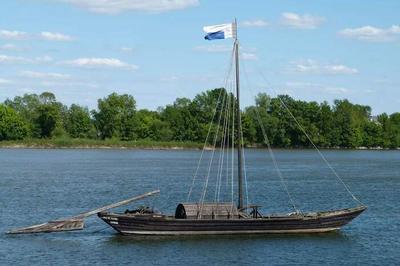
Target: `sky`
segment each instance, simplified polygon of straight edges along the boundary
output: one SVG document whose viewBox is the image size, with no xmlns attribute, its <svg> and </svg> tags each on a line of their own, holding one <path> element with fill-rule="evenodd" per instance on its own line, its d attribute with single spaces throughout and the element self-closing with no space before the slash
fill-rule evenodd
<svg viewBox="0 0 400 266">
<path fill-rule="evenodd" d="M 97 99 L 102 98 L 113 92 L 133 95 L 137 102 L 137 107 L 155 110 L 160 106 L 172 103 L 178 97 L 192 98 L 202 91 L 223 86 L 233 43 L 232 39 L 209 41 L 204 40 L 203 26 L 232 22 L 237 17 L 240 48 L 242 91 L 242 108 L 254 103 L 254 96 L 259 92 L 264 92 L 272 96 L 287 94 L 297 99 L 333 103 L 334 99 L 348 99 L 352 102 L 371 106 L 373 114 L 398 112 L 400 104 L 400 0 L 339 0 L 331 1 L 309 0 L 255 0 L 251 1 L 227 0 L 2 0 L 0 4 L 0 101 L 27 93 L 54 92 L 58 100 L 68 105 L 75 103 L 94 109 L 97 105 Z"/>
</svg>

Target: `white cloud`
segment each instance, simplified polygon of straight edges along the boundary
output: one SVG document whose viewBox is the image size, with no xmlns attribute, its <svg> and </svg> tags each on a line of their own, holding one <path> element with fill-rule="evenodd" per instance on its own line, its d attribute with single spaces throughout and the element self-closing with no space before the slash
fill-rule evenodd
<svg viewBox="0 0 400 266">
<path fill-rule="evenodd" d="M 20 74 L 20 76 L 28 78 L 41 79 L 63 80 L 69 79 L 72 76 L 65 74 L 57 73 L 45 72 L 27 71 L 22 71 Z"/>
<path fill-rule="evenodd" d="M 1 45 L 0 48 L 2 50 L 13 50 L 17 49 L 17 46 L 12 44 L 3 44 L 5 45 Z"/>
<path fill-rule="evenodd" d="M 306 29 L 314 29 L 321 25 L 325 20 L 326 19 L 322 17 L 305 14 L 306 15 L 301 15 L 294 13 L 286 12 L 281 14 L 281 23 L 286 26 L 293 28 Z"/>
<path fill-rule="evenodd" d="M 0 78 L 0 85 L 4 85 L 12 83 L 12 81 L 5 79 Z"/>
<path fill-rule="evenodd" d="M 20 31 L 0 30 L 0 39 L 13 40 L 27 40 L 38 39 L 50 41 L 71 41 L 75 39 L 71 36 L 56 32 L 49 32 L 45 31 L 38 34 L 32 34 L 25 32 Z"/>
<path fill-rule="evenodd" d="M 19 89 L 17 89 L 18 92 L 23 93 L 35 93 L 35 89 L 28 87 L 23 87 Z"/>
<path fill-rule="evenodd" d="M 23 51 L 27 49 L 26 47 L 20 47 L 16 45 L 8 43 L 7 43 L 3 45 L 0 45 L 0 50 L 11 51 Z"/>
<path fill-rule="evenodd" d="M 0 55 L 0 63 L 8 63 L 12 64 L 15 63 L 29 63 L 33 61 L 31 59 L 23 58 L 25 57 L 16 56 Z"/>
<path fill-rule="evenodd" d="M 123 46 L 119 48 L 119 52 L 120 51 L 124 53 L 132 53 L 134 49 L 131 47 L 129 47 Z"/>
<path fill-rule="evenodd" d="M 173 76 L 162 77 L 160 80 L 164 82 L 174 82 L 179 80 L 179 77 L 172 75 Z"/>
<path fill-rule="evenodd" d="M 52 62 L 53 60 L 53 58 L 49 56 L 45 55 L 46 56 L 36 57 L 33 61 L 37 63 L 41 63 Z"/>
<path fill-rule="evenodd" d="M 52 61 L 53 59 L 49 56 L 45 56 L 33 58 L 29 58 L 17 56 L 1 55 L 0 53 L 0 63 L 17 64 L 27 64 L 32 63 L 30 64 L 39 63 L 47 63 Z"/>
<path fill-rule="evenodd" d="M 232 47 L 231 47 L 227 45 L 204 45 L 200 46 L 196 46 L 194 49 L 196 51 L 205 52 L 216 53 L 232 51 Z"/>
<path fill-rule="evenodd" d="M 340 94 L 347 93 L 350 91 L 346 88 L 342 87 L 325 87 L 324 90 L 332 94 Z"/>
<path fill-rule="evenodd" d="M 126 11 L 137 11 L 158 12 L 156 13 L 188 8 L 199 4 L 199 0 L 84 0 L 86 1 L 78 0 L 57 0 L 64 2 L 69 3 L 96 13 L 115 14 Z"/>
<path fill-rule="evenodd" d="M 292 69 L 296 72 L 304 73 L 321 74 L 328 74 L 332 75 L 345 74 L 356 74 L 359 72 L 356 68 L 352 68 L 344 65 L 336 64 L 321 64 L 313 60 L 309 59 L 303 62 L 292 62 Z"/>
<path fill-rule="evenodd" d="M 18 31 L 0 30 L 0 39 L 13 40 L 25 40 L 29 39 L 29 34 L 25 32 L 19 31 Z"/>
<path fill-rule="evenodd" d="M 245 53 L 245 52 L 241 54 L 241 56 L 243 60 L 247 60 L 251 61 L 258 60 L 258 58 L 256 54 L 252 53 Z"/>
<path fill-rule="evenodd" d="M 358 70 L 354 68 L 349 67 L 344 65 L 325 65 L 324 67 L 323 65 L 325 72 L 326 72 L 330 74 L 354 74 L 358 73 Z"/>
<path fill-rule="evenodd" d="M 365 26 L 357 28 L 347 28 L 340 31 L 339 34 L 346 37 L 351 38 L 352 38 L 364 41 L 372 41 L 379 42 L 390 41 L 395 40 L 398 35 L 400 35 L 400 26 L 398 25 L 393 25 L 390 27 L 385 29 L 383 28 L 379 28 L 371 26 Z"/>
<path fill-rule="evenodd" d="M 56 32 L 55 33 L 51 32 L 41 32 L 39 35 L 41 39 L 51 41 L 71 41 L 75 39 L 71 36 Z"/>
<path fill-rule="evenodd" d="M 349 89 L 342 87 L 333 86 L 329 86 L 317 83 L 303 82 L 294 81 L 292 82 L 287 82 L 286 85 L 288 87 L 295 90 L 309 90 L 319 92 L 324 92 L 337 95 L 338 94 L 345 94 L 350 92 Z"/>
<path fill-rule="evenodd" d="M 286 86 L 291 87 L 312 87 L 316 85 L 314 83 L 306 82 L 292 81 L 288 81 L 290 82 L 286 82 Z"/>
<path fill-rule="evenodd" d="M 93 83 L 76 81 L 72 81 L 68 80 L 69 81 L 61 80 L 44 80 L 40 82 L 40 86 L 46 87 L 69 88 L 74 88 L 78 87 L 83 88 L 99 88 L 99 85 Z"/>
<path fill-rule="evenodd" d="M 257 20 L 251 20 L 243 21 L 241 24 L 242 26 L 247 27 L 264 27 L 269 25 L 266 21 L 259 19 L 255 19 Z"/>
<path fill-rule="evenodd" d="M 64 64 L 72 66 L 91 68 L 116 68 L 123 69 L 134 70 L 138 69 L 138 66 L 130 64 L 129 64 L 118 59 L 112 58 L 80 58 L 76 59 L 62 62 Z"/>
</svg>

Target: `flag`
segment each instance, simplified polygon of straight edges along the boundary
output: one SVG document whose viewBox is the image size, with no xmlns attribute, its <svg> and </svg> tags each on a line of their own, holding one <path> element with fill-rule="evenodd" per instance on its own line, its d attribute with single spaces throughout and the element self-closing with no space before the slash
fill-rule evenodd
<svg viewBox="0 0 400 266">
<path fill-rule="evenodd" d="M 203 27 L 203 30 L 207 33 L 205 37 L 203 37 L 207 40 L 221 39 L 232 38 L 234 37 L 234 27 L 232 23 L 227 23 L 229 24 L 224 24 L 208 26 Z"/>
</svg>

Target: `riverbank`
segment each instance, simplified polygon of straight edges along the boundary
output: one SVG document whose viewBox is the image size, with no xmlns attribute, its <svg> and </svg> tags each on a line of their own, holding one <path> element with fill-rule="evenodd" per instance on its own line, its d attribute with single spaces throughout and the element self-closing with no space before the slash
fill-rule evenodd
<svg viewBox="0 0 400 266">
<path fill-rule="evenodd" d="M 47 149 L 126 149 L 144 149 L 165 150 L 202 149 L 204 144 L 205 143 L 201 143 L 182 141 L 156 141 L 148 140 L 126 141 L 112 139 L 102 140 L 84 139 L 62 138 L 57 138 L 53 139 L 30 139 L 11 141 L 0 141 L 0 148 L 9 148 L 13 149 L 18 148 Z M 328 148 L 322 148 L 320 149 L 337 150 L 389 150 L 388 148 L 376 147 L 359 147 L 355 148 L 335 147 Z M 310 147 L 288 147 L 286 148 L 275 148 L 278 149 L 310 149 Z M 258 145 L 250 145 L 246 147 L 256 149 L 265 147 Z M 399 148 L 391 150 L 399 150 Z"/>
<path fill-rule="evenodd" d="M 166 149 L 170 150 L 179 149 L 201 149 L 204 145 L 201 143 L 172 141 L 166 142 L 146 140 L 130 141 L 124 141 L 111 139 L 105 140 L 82 139 L 62 138 L 56 138 L 54 139 L 29 139 L 13 141 L 0 141 L 0 148 L 26 148 L 49 149 L 63 149 L 61 148 L 78 149 L 156 149 L 161 150 Z"/>
</svg>

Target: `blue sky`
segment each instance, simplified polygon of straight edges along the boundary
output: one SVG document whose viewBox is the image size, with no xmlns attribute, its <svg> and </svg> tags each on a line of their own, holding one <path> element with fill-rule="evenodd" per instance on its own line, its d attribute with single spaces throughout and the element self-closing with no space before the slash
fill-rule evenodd
<svg viewBox="0 0 400 266">
<path fill-rule="evenodd" d="M 27 93 L 54 92 L 59 100 L 67 104 L 76 103 L 95 109 L 98 98 L 103 97 L 114 91 L 132 94 L 137 101 L 138 107 L 153 109 L 172 102 L 178 97 L 192 97 L 204 90 L 222 86 L 233 40 L 204 41 L 202 26 L 231 22 L 235 16 L 239 22 L 239 36 L 241 44 L 242 74 L 249 78 L 243 78 L 243 106 L 253 104 L 253 93 L 264 92 L 273 95 L 286 93 L 298 99 L 322 101 L 347 98 L 353 102 L 370 105 L 374 114 L 385 112 L 392 113 L 400 110 L 400 23 L 399 19 L 400 1 L 394 0 L 372 1 L 362 0 L 311 1 L 285 0 L 277 1 L 145 0 L 5 0 L 0 3 L 0 101 Z"/>
</svg>

